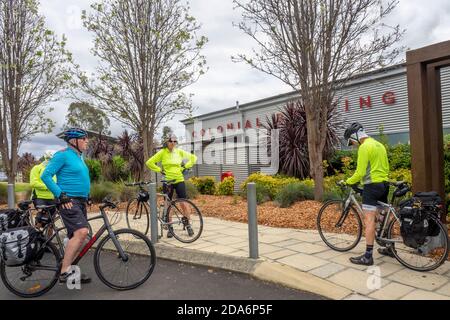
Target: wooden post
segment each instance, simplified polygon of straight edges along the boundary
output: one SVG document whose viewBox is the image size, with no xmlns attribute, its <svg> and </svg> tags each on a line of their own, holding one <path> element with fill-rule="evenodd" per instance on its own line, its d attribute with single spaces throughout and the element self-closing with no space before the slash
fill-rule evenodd
<svg viewBox="0 0 450 320">
<path fill-rule="evenodd" d="M 413 191 L 437 191 L 445 199 L 443 143 L 442 106 L 440 69 L 450 65 L 450 41 L 447 41 L 419 49 L 407 52 L 407 72 L 410 131 L 410 136 L 412 155 L 412 167 Z M 444 223 L 447 215 L 443 215 Z"/>
</svg>

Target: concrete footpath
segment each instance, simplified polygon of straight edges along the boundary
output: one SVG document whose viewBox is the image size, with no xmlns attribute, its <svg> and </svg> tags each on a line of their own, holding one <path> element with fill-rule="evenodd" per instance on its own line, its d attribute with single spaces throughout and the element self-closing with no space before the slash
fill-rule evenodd
<svg viewBox="0 0 450 320">
<path fill-rule="evenodd" d="M 278 228 L 259 226 L 258 233 L 260 259 L 249 259 L 248 228 L 247 224 L 221 220 L 214 218 L 204 218 L 204 229 L 201 237 L 193 244 L 184 244 L 173 238 L 162 238 L 156 245 L 157 257 L 244 273 L 259 279 L 273 282 L 297 289 L 307 291 L 333 299 L 342 300 L 386 299 L 391 300 L 421 300 L 434 299 L 450 300 L 450 262 L 446 263 L 434 271 L 422 273 L 405 268 L 393 258 L 381 256 L 374 250 L 375 266 L 369 267 L 354 265 L 349 262 L 349 257 L 361 254 L 365 249 L 364 240 L 352 251 L 344 253 L 333 251 L 324 244 L 317 231 Z M 115 224 L 114 229 L 126 227 L 125 216 Z"/>
</svg>

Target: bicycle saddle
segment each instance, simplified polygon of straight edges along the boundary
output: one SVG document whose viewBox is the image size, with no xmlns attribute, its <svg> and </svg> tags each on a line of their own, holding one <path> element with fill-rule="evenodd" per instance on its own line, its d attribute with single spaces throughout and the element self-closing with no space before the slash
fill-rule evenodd
<svg viewBox="0 0 450 320">
<path fill-rule="evenodd" d="M 18 203 L 18 207 L 22 210 L 24 211 L 29 209 L 29 207 L 32 203 L 32 200 L 24 200 L 26 201 L 22 201 Z"/>
</svg>

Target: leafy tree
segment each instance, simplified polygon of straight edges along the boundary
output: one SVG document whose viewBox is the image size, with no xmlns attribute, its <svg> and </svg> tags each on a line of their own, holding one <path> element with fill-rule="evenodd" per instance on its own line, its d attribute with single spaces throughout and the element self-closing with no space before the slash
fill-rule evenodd
<svg viewBox="0 0 450 320">
<path fill-rule="evenodd" d="M 49 133 L 54 125 L 53 121 L 47 118 L 47 114 L 53 110 L 46 105 L 56 99 L 59 92 L 64 89 L 70 78 L 68 63 L 72 61 L 71 55 L 65 48 L 66 40 L 63 36 L 60 42 L 53 32 L 46 28 L 44 19 L 38 12 L 39 1 L 35 0 L 0 0 L 0 153 L 9 183 L 14 183 L 18 164 L 18 153 L 21 143 L 40 132 Z"/>
<path fill-rule="evenodd" d="M 110 135 L 111 132 L 108 129 L 110 125 L 110 121 L 105 112 L 97 108 L 96 108 L 85 102 L 75 102 L 70 104 L 66 118 L 66 123 L 64 124 L 64 128 L 77 127 L 96 132 L 103 134 Z"/>
<path fill-rule="evenodd" d="M 393 0 L 384 1 L 380 0 L 340 0 L 334 1 L 320 0 L 234 0 L 234 2 L 243 13 L 243 21 L 237 26 L 258 44 L 259 50 L 255 49 L 252 55 L 239 54 L 234 60 L 246 62 L 252 67 L 279 79 L 300 93 L 306 110 L 306 123 L 308 134 L 308 146 L 311 175 L 315 181 L 315 200 L 321 200 L 323 193 L 323 152 L 327 139 L 327 123 L 329 106 L 333 104 L 336 99 L 335 93 L 355 74 L 365 72 L 390 63 L 398 56 L 400 49 L 390 47 L 398 42 L 403 33 L 398 26 L 391 28 L 383 24 L 384 18 L 390 14 L 399 1 Z"/>
<path fill-rule="evenodd" d="M 100 65 L 97 69 L 95 79 L 89 79 L 83 72 L 79 72 L 79 85 L 83 90 L 97 101 L 99 106 L 115 119 L 130 127 L 142 137 L 143 155 L 147 159 L 152 152 L 155 133 L 161 124 L 179 114 L 187 115 L 192 111 L 190 97 L 181 91 L 196 81 L 206 70 L 206 60 L 200 53 L 207 41 L 206 37 L 196 35 L 200 27 L 189 13 L 189 7 L 183 5 L 181 0 L 102 0 L 92 5 L 92 14 L 83 13 L 84 26 L 91 32 L 94 38 L 93 54 L 100 59 Z"/>
<path fill-rule="evenodd" d="M 34 155 L 30 153 L 26 152 L 20 157 L 19 156 L 18 165 L 18 171 L 22 173 L 22 177 L 24 182 L 29 182 L 30 171 L 38 162 Z"/>
</svg>

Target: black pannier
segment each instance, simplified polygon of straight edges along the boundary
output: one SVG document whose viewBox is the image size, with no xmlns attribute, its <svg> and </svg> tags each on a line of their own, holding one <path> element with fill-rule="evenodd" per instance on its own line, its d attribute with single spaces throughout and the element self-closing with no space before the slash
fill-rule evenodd
<svg viewBox="0 0 450 320">
<path fill-rule="evenodd" d="M 400 209 L 399 213 L 401 222 L 401 233 L 405 245 L 416 249 L 422 246 L 427 241 L 427 237 L 435 237 L 439 235 L 440 230 L 439 225 L 429 216 L 433 216 L 439 220 L 441 216 L 442 200 L 437 192 L 421 192 L 415 194 L 411 199 L 404 201 L 400 204 Z"/>
<path fill-rule="evenodd" d="M 441 198 L 437 192 L 419 192 L 414 195 L 413 200 L 416 204 L 422 208 L 436 217 L 440 221 L 443 214 L 443 202 Z M 429 219 L 429 230 L 428 235 L 433 237 L 439 235 L 440 229 L 438 225 L 431 219 Z"/>
<path fill-rule="evenodd" d="M 21 266 L 31 262 L 36 256 L 41 245 L 39 232 L 31 226 L 17 228 L 11 229 L 4 232 L 0 233 L 0 259 L 8 266 Z"/>
<path fill-rule="evenodd" d="M 400 229 L 404 244 L 409 247 L 416 249 L 424 244 L 428 235 L 429 230 L 429 224 L 422 210 L 418 208 L 409 205 L 405 205 L 407 206 L 402 207 L 399 213 L 400 215 L 401 227 Z"/>
<path fill-rule="evenodd" d="M 21 218 L 21 212 L 17 210 L 13 209 L 8 209 L 4 210 L 0 210 L 0 232 L 2 232 L 12 228 L 16 228 L 19 227 L 20 222 Z"/>
</svg>

